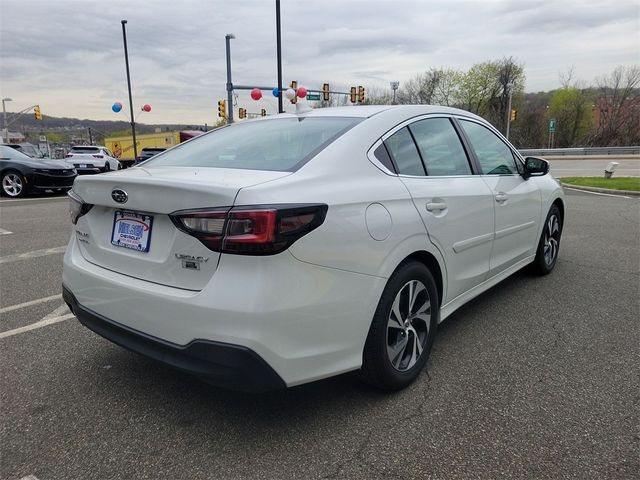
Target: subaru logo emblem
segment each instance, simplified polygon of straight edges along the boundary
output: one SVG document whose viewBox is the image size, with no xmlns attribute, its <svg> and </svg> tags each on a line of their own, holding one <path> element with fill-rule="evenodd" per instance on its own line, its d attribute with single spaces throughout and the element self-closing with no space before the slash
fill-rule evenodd
<svg viewBox="0 0 640 480">
<path fill-rule="evenodd" d="M 123 190 L 118 188 L 114 188 L 111 193 L 111 197 L 115 202 L 123 204 L 127 202 L 128 198 L 128 194 Z"/>
</svg>

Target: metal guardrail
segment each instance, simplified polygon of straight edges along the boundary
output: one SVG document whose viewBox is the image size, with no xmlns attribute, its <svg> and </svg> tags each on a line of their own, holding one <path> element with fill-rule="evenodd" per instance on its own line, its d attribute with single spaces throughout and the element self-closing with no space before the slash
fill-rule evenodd
<svg viewBox="0 0 640 480">
<path fill-rule="evenodd" d="M 627 147 L 597 147 L 575 148 L 536 149 L 523 149 L 517 150 L 524 156 L 593 156 L 598 155 L 602 156 L 607 155 L 640 155 L 640 146 L 629 146 Z"/>
</svg>

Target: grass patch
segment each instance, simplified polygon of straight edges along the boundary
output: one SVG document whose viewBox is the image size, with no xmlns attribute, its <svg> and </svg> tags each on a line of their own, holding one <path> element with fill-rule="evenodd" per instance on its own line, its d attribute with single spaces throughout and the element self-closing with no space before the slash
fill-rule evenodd
<svg viewBox="0 0 640 480">
<path fill-rule="evenodd" d="M 617 190 L 640 191 L 640 177 L 615 177 L 608 179 L 601 177 L 563 177 L 560 179 L 562 183 L 570 185 L 603 188 Z"/>
</svg>

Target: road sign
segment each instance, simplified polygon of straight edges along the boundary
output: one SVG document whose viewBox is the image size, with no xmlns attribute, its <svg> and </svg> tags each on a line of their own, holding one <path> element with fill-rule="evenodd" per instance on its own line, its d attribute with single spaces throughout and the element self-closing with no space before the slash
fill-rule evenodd
<svg viewBox="0 0 640 480">
<path fill-rule="evenodd" d="M 321 94 L 317 93 L 307 93 L 307 95 L 306 97 L 308 101 L 320 101 L 321 99 Z"/>
<path fill-rule="evenodd" d="M 549 122 L 549 133 L 553 133 L 557 130 L 556 129 L 557 122 L 555 118 L 551 118 Z"/>
</svg>

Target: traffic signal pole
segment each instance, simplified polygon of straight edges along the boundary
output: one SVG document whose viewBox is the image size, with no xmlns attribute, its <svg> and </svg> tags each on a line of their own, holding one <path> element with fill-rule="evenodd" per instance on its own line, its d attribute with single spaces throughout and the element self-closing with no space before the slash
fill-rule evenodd
<svg viewBox="0 0 640 480">
<path fill-rule="evenodd" d="M 232 82 L 231 65 L 230 40 L 236 37 L 232 34 L 225 35 L 226 47 L 226 57 L 227 79 L 226 89 L 227 89 L 227 120 L 228 124 L 233 123 L 233 98 L 232 96 L 234 87 Z"/>
<path fill-rule="evenodd" d="M 283 107 L 282 74 L 282 65 L 281 42 L 281 31 L 280 8 L 280 0 L 276 0 L 276 23 L 277 45 L 277 78 L 278 86 L 278 113 L 283 113 L 284 111 Z"/>
<path fill-rule="evenodd" d="M 129 65 L 127 44 L 126 37 L 126 31 L 125 26 L 128 20 L 121 20 L 123 37 L 124 48 L 126 69 L 129 102 L 130 106 L 130 116 L 131 122 L 132 134 L 134 153 L 134 162 L 138 156 L 137 147 L 135 125 L 134 112 L 133 107 Z"/>
</svg>

